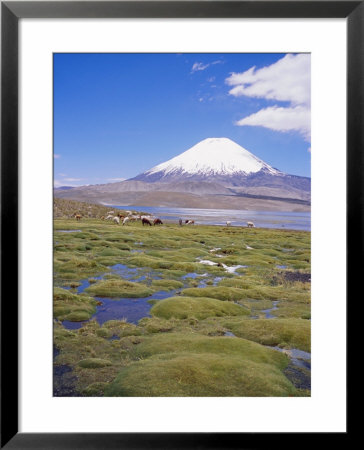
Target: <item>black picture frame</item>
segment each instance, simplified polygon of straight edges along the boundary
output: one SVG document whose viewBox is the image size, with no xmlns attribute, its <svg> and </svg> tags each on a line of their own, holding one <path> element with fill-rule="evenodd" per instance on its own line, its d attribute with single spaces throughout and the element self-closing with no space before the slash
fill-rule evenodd
<svg viewBox="0 0 364 450">
<path fill-rule="evenodd" d="M 1 279 L 6 281 L 1 288 L 1 449 L 154 449 L 211 448 L 215 449 L 238 448 L 264 448 L 278 442 L 281 447 L 286 445 L 279 434 L 255 433 L 64 433 L 18 433 L 18 324 L 8 318 L 18 318 L 18 260 L 18 182 L 18 66 L 18 21 L 23 18 L 246 18 L 345 18 L 347 22 L 347 252 L 347 306 L 349 298 L 358 290 L 362 274 L 363 197 L 364 91 L 364 1 L 238 1 L 53 1 L 1 1 L 1 261 Z M 349 437 L 349 411 L 347 417 L 348 428 L 346 433 L 333 433 L 337 443 Z M 311 433 L 303 433 L 299 440 L 300 445 L 307 443 Z M 6 340 L 10 326 L 12 338 L 10 342 Z M 319 433 L 315 433 L 315 443 L 319 442 Z M 292 442 L 298 442 L 294 432 L 292 438 Z M 327 434 L 323 436 L 327 445 Z"/>
</svg>

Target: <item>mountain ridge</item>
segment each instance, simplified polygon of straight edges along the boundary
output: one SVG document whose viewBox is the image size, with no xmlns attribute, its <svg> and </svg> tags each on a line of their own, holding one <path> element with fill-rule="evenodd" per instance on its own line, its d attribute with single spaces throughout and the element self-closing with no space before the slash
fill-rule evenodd
<svg viewBox="0 0 364 450">
<path fill-rule="evenodd" d="M 229 209 L 233 204 L 240 208 L 252 207 L 253 203 L 252 199 L 256 199 L 257 209 L 260 205 L 265 209 L 275 209 L 274 202 L 278 202 L 276 207 L 282 208 L 282 202 L 286 202 L 288 210 L 292 210 L 292 205 L 296 201 L 297 205 L 309 207 L 310 199 L 311 182 L 310 178 L 287 174 L 271 166 L 228 138 L 207 138 L 171 159 L 159 164 L 144 172 L 132 178 L 119 182 L 101 185 L 83 186 L 64 191 L 54 192 L 57 197 L 69 198 L 99 202 L 111 199 L 125 205 L 130 204 L 145 206 L 171 205 L 185 207 L 204 207 L 207 203 L 212 208 L 216 207 Z M 179 194 L 184 194 L 184 198 Z"/>
</svg>

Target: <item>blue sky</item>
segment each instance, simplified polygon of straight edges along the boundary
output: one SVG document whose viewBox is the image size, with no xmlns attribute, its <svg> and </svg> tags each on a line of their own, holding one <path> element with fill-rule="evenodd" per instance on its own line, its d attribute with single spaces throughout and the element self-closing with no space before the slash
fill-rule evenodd
<svg viewBox="0 0 364 450">
<path fill-rule="evenodd" d="M 179 154 L 207 137 L 228 137 L 274 167 L 291 174 L 310 176 L 310 56 L 301 54 L 72 54 L 54 54 L 54 177 L 56 186 L 110 183 L 132 177 Z"/>
</svg>

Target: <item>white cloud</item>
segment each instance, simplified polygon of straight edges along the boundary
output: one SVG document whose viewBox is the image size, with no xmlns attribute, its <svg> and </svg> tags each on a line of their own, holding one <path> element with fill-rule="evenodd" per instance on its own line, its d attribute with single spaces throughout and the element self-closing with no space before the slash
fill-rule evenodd
<svg viewBox="0 0 364 450">
<path fill-rule="evenodd" d="M 304 136 L 306 140 L 310 140 L 310 98 L 311 94 L 310 59 L 310 54 L 288 54 L 275 63 L 257 70 L 256 65 L 241 73 L 233 73 L 224 81 L 230 86 L 234 86 L 228 93 L 236 97 L 245 96 L 290 103 L 289 107 L 272 106 L 261 110 L 236 122 L 236 125 L 243 126 L 249 125 L 254 126 L 261 126 L 282 132 L 293 131 L 298 131 Z"/>
<path fill-rule="evenodd" d="M 84 179 L 74 178 L 64 178 L 64 181 L 71 182 L 78 182 L 83 180 Z"/>
<path fill-rule="evenodd" d="M 226 83 L 231 86 L 236 86 L 229 91 L 230 95 L 239 96 L 245 96 L 283 101 L 288 101 L 294 105 L 303 104 L 310 105 L 310 54 L 300 54 L 296 55 L 288 54 L 270 66 L 256 70 L 255 66 L 242 73 L 233 73 L 226 79 Z"/>
<path fill-rule="evenodd" d="M 275 106 L 266 108 L 259 111 L 236 122 L 236 125 L 243 126 L 260 126 L 274 130 L 283 132 L 298 131 L 308 142 L 310 139 L 310 109 L 302 105 L 288 108 Z"/>
<path fill-rule="evenodd" d="M 205 64 L 197 62 L 193 64 L 191 71 L 191 73 L 193 73 L 197 71 L 202 71 L 209 67 L 209 64 Z"/>
</svg>

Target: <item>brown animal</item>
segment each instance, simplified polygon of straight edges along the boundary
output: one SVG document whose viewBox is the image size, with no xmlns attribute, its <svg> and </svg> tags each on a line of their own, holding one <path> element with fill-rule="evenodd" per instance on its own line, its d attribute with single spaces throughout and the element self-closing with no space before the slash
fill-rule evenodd
<svg viewBox="0 0 364 450">
<path fill-rule="evenodd" d="M 105 217 L 103 216 L 101 216 L 101 220 L 105 220 Z"/>
<path fill-rule="evenodd" d="M 186 222 L 186 225 L 191 225 L 195 223 L 194 220 L 186 220 L 185 224 Z"/>
<path fill-rule="evenodd" d="M 143 217 L 142 220 L 143 227 L 145 225 L 153 226 L 152 225 L 152 224 L 147 218 Z"/>
<path fill-rule="evenodd" d="M 157 218 L 155 220 L 154 218 L 153 224 L 155 225 L 159 225 L 164 223 L 158 218 Z"/>
<path fill-rule="evenodd" d="M 81 220 L 82 216 L 79 214 L 75 214 L 75 217 L 77 221 Z"/>
</svg>

